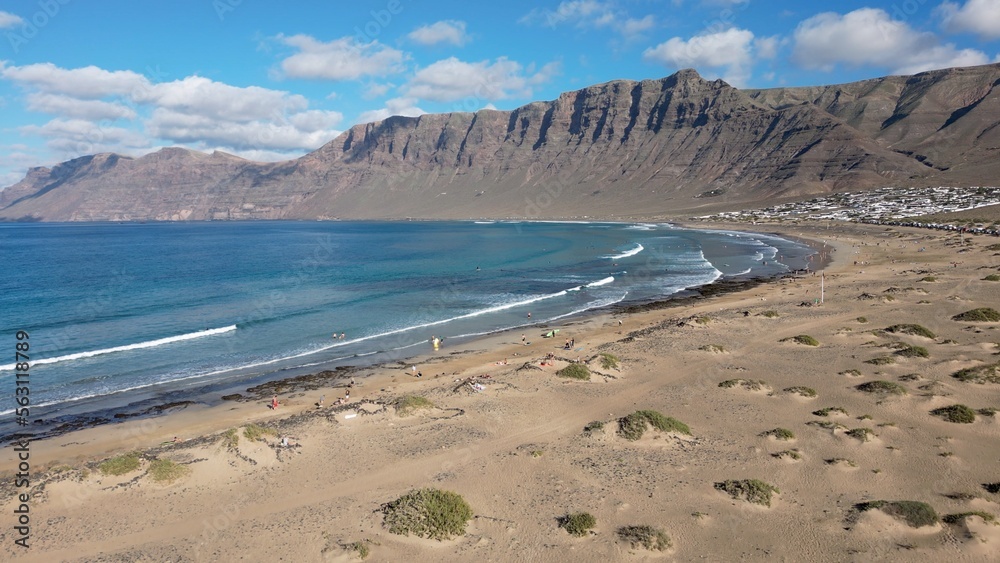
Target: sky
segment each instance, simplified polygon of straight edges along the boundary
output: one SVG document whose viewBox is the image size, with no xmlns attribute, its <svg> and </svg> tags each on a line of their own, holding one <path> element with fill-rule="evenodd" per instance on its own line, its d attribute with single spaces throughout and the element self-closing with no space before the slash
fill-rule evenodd
<svg viewBox="0 0 1000 563">
<path fill-rule="evenodd" d="M 923 0 L 810 2 L 777 0 L 627 0 L 506 1 L 496 5 L 453 1 L 379 0 L 367 2 L 232 0 L 189 0 L 155 1 L 8 0 L 0 8 L 0 187 L 17 183 L 31 166 L 47 166 L 88 154 L 108 152 L 139 156 L 173 145 L 208 152 L 218 150 L 258 161 L 286 160 L 315 150 L 352 126 L 397 115 L 514 108 L 536 100 L 553 100 L 561 93 L 617 79 L 659 79 L 685 67 L 742 88 L 834 84 L 887 75 L 1000 62 L 1000 0 Z"/>
</svg>

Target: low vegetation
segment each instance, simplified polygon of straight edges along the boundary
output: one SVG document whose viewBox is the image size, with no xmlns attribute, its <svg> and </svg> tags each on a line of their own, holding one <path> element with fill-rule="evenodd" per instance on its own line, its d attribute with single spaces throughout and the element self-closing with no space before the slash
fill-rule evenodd
<svg viewBox="0 0 1000 563">
<path fill-rule="evenodd" d="M 370 554 L 370 549 L 366 541 L 357 541 L 352 543 L 344 545 L 344 549 L 357 553 L 358 557 L 363 560 L 367 558 Z"/>
<path fill-rule="evenodd" d="M 598 431 L 603 430 L 605 422 L 601 421 L 593 421 L 584 426 L 584 432 L 590 434 Z"/>
<path fill-rule="evenodd" d="M 878 500 L 856 504 L 855 508 L 860 512 L 877 509 L 901 521 L 914 528 L 938 524 L 939 519 L 937 514 L 931 506 L 926 503 L 917 501 L 892 501 Z"/>
<path fill-rule="evenodd" d="M 250 423 L 244 429 L 244 436 L 250 441 L 262 441 L 269 436 L 275 437 L 278 435 L 278 431 L 273 428 L 263 426 L 255 423 Z"/>
<path fill-rule="evenodd" d="M 623 526 L 617 530 L 617 534 L 620 540 L 630 544 L 632 548 L 641 547 L 653 551 L 663 551 L 672 546 L 669 538 L 664 531 L 646 525 Z"/>
<path fill-rule="evenodd" d="M 811 346 L 819 346 L 819 342 L 814 337 L 807 335 L 803 334 L 789 337 L 779 340 L 779 342 L 784 342 L 791 341 L 799 344 Z"/>
<path fill-rule="evenodd" d="M 876 380 L 857 385 L 855 388 L 861 391 L 869 393 L 876 393 L 900 395 L 906 394 L 906 389 L 900 385 L 896 383 L 883 380 Z"/>
<path fill-rule="evenodd" d="M 847 429 L 844 425 L 832 421 L 822 420 L 816 420 L 805 423 L 811 426 L 815 426 L 829 430 L 833 431 Z"/>
<path fill-rule="evenodd" d="M 937 337 L 933 332 L 919 324 L 895 324 L 884 329 L 885 331 L 890 333 L 914 335 L 933 339 Z"/>
<path fill-rule="evenodd" d="M 992 308 L 985 307 L 983 308 L 977 308 L 953 316 L 951 320 L 963 322 L 1000 322 L 1000 312 L 999 312 Z"/>
<path fill-rule="evenodd" d="M 985 408 L 982 408 L 975 411 L 980 415 L 991 418 L 995 416 L 997 412 L 996 408 L 989 407 Z"/>
<path fill-rule="evenodd" d="M 721 345 L 713 344 L 707 344 L 700 347 L 699 350 L 716 353 L 724 353 L 726 352 L 725 348 Z"/>
<path fill-rule="evenodd" d="M 746 479 L 742 480 L 728 480 L 714 483 L 714 487 L 718 490 L 726 492 L 734 499 L 742 499 L 748 502 L 762 505 L 770 507 L 773 493 L 780 493 L 778 488 L 761 480 L 753 479 Z"/>
<path fill-rule="evenodd" d="M 712 320 L 712 318 L 706 315 L 705 315 L 694 318 L 694 322 L 696 323 L 704 325 L 710 323 Z"/>
<path fill-rule="evenodd" d="M 859 440 L 862 442 L 867 442 L 871 440 L 875 436 L 875 432 L 869 428 L 861 427 L 863 428 L 858 428 L 852 429 L 846 432 L 846 435 Z"/>
<path fill-rule="evenodd" d="M 795 437 L 793 432 L 787 429 L 778 427 L 761 433 L 760 436 L 765 437 L 771 436 L 778 440 L 793 440 Z"/>
<path fill-rule="evenodd" d="M 650 410 L 640 410 L 619 419 L 618 435 L 630 441 L 639 440 L 643 435 L 648 425 L 663 432 L 675 432 L 690 435 L 690 430 L 687 425 L 671 417 L 667 417 L 656 411 Z"/>
<path fill-rule="evenodd" d="M 222 434 L 222 445 L 228 449 L 234 449 L 238 446 L 239 440 L 239 434 L 237 428 L 233 428 L 226 431 Z"/>
<path fill-rule="evenodd" d="M 176 480 L 187 474 L 191 470 L 188 467 L 166 459 L 157 459 L 150 463 L 148 473 L 153 480 L 162 483 L 168 483 Z"/>
<path fill-rule="evenodd" d="M 983 511 L 971 511 L 945 515 L 940 519 L 947 524 L 957 524 L 961 522 L 966 518 L 972 516 L 978 516 L 988 523 L 996 523 L 996 518 L 993 514 Z"/>
<path fill-rule="evenodd" d="M 391 533 L 407 536 L 411 534 L 428 539 L 447 540 L 454 536 L 464 535 L 467 523 L 473 516 L 472 510 L 460 494 L 433 488 L 426 488 L 411 491 L 399 498 L 382 506 L 381 510 L 384 515 L 384 524 Z"/>
<path fill-rule="evenodd" d="M 760 314 L 760 315 L 768 318 L 775 318 L 779 316 L 778 312 L 774 310 L 768 310 L 761 313 Z"/>
<path fill-rule="evenodd" d="M 804 386 L 794 386 L 783 389 L 783 391 L 787 393 L 792 393 L 797 394 L 803 397 L 811 398 L 815 398 L 818 394 L 816 390 L 812 388 Z"/>
<path fill-rule="evenodd" d="M 948 406 L 937 408 L 931 411 L 931 414 L 940 417 L 949 422 L 966 424 L 975 422 L 976 412 L 972 409 L 965 405 L 957 404 Z"/>
<path fill-rule="evenodd" d="M 141 458 L 139 452 L 131 452 L 126 454 L 109 459 L 101 463 L 98 467 L 99 471 L 104 475 L 119 476 L 137 470 L 141 464 Z"/>
<path fill-rule="evenodd" d="M 880 356 L 865 361 L 865 363 L 873 365 L 890 365 L 895 363 L 896 359 L 891 356 Z"/>
<path fill-rule="evenodd" d="M 743 379 L 738 378 L 736 379 L 731 379 L 720 382 L 718 386 L 722 388 L 731 388 L 740 386 L 749 391 L 758 391 L 767 387 L 767 383 L 763 380 Z"/>
<path fill-rule="evenodd" d="M 1000 275 L 994 274 L 989 274 L 983 278 L 984 281 L 988 281 L 995 282 L 1000 281 Z"/>
<path fill-rule="evenodd" d="M 576 513 L 566 514 L 558 519 L 560 527 L 564 529 L 573 536 L 580 537 L 586 536 L 592 528 L 596 526 L 596 519 L 592 514 L 585 512 L 578 512 Z"/>
<path fill-rule="evenodd" d="M 922 278 L 918 281 L 925 282 L 935 282 L 937 281 L 937 277 L 933 276 L 926 276 Z"/>
<path fill-rule="evenodd" d="M 780 459 L 789 458 L 795 460 L 800 460 L 802 457 L 798 449 L 792 449 L 786 450 L 770 454 L 774 457 Z"/>
<path fill-rule="evenodd" d="M 856 318 L 857 323 L 858 322 L 864 324 L 869 322 L 867 318 L 864 316 L 860 316 Z"/>
<path fill-rule="evenodd" d="M 986 365 L 973 367 L 960 370 L 952 374 L 952 377 L 966 383 L 976 383 L 980 384 L 993 383 L 1000 383 L 1000 363 L 995 363 Z"/>
<path fill-rule="evenodd" d="M 845 376 L 858 377 L 862 375 L 860 371 L 856 369 L 850 369 L 839 372 L 839 375 Z"/>
<path fill-rule="evenodd" d="M 602 369 L 608 370 L 609 369 L 618 369 L 619 365 L 619 358 L 613 354 L 607 353 L 600 353 L 600 362 Z"/>
<path fill-rule="evenodd" d="M 434 404 L 428 399 L 424 397 L 416 395 L 406 395 L 397 399 L 394 405 L 398 416 L 404 417 L 414 415 L 418 410 L 425 409 L 429 409 L 434 408 Z"/>
<path fill-rule="evenodd" d="M 585 364 L 579 363 L 572 363 L 556 372 L 557 376 L 580 380 L 589 380 L 591 375 L 589 368 Z"/>
<path fill-rule="evenodd" d="M 813 415 L 820 416 L 828 416 L 832 413 L 839 413 L 844 415 L 848 414 L 845 408 L 839 407 L 829 407 L 821 409 L 812 412 Z"/>
<path fill-rule="evenodd" d="M 929 351 L 924 347 L 903 344 L 905 345 L 895 352 L 896 355 L 903 357 L 912 357 L 929 358 Z"/>
<path fill-rule="evenodd" d="M 838 458 L 833 458 L 825 459 L 824 463 L 828 465 L 833 465 L 844 464 L 850 467 L 857 467 L 857 464 L 853 461 L 849 459 L 837 457 Z"/>
<path fill-rule="evenodd" d="M 1000 493 L 1000 481 L 995 483 L 987 483 L 983 484 L 983 487 L 987 492 L 995 494 Z"/>
</svg>

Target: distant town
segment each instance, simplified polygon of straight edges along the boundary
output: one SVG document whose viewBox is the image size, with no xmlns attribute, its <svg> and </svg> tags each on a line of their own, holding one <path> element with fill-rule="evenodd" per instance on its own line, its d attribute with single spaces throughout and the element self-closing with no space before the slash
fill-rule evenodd
<svg viewBox="0 0 1000 563">
<path fill-rule="evenodd" d="M 991 219 L 986 222 L 979 222 L 969 219 L 941 222 L 916 219 L 928 216 L 963 211 L 1000 204 L 1000 188 L 996 187 L 943 187 L 905 188 L 887 187 L 865 192 L 839 193 L 803 201 L 786 203 L 758 209 L 726 212 L 691 218 L 696 220 L 738 222 L 778 222 L 798 220 L 836 220 L 878 224 L 902 225 L 953 230 L 961 229 L 986 234 L 1000 235 L 1000 224 Z"/>
</svg>

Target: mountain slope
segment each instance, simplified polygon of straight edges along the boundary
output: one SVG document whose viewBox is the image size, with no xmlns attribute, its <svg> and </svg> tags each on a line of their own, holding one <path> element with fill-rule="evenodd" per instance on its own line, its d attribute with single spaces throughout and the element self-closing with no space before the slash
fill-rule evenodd
<svg viewBox="0 0 1000 563">
<path fill-rule="evenodd" d="M 831 86 L 740 91 L 720 80 L 706 81 L 689 69 L 659 80 L 615 81 L 565 93 L 551 102 L 534 102 L 514 110 L 399 117 L 355 126 L 321 148 L 298 159 L 276 163 L 256 163 L 221 153 L 208 155 L 175 147 L 137 158 L 105 154 L 78 158 L 51 168 L 32 169 L 24 180 L 0 193 L 0 218 L 10 220 L 173 220 L 271 218 L 403 218 L 622 216 L 682 213 L 875 186 L 921 184 L 968 177 L 970 183 L 997 169 L 1000 64 Z"/>
</svg>

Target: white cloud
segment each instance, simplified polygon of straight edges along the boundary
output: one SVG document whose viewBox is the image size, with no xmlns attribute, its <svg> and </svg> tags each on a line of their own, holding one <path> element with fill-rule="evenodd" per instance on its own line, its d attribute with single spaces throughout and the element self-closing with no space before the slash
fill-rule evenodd
<svg viewBox="0 0 1000 563">
<path fill-rule="evenodd" d="M 185 145 L 199 149 L 214 148 L 247 154 L 284 153 L 315 149 L 339 134 L 336 128 L 344 118 L 340 112 L 309 108 L 309 101 L 301 95 L 256 86 L 238 87 L 198 76 L 190 76 L 174 81 L 153 83 L 142 76 L 128 71 L 109 71 L 95 67 L 63 69 L 49 63 L 16 67 L 0 63 L 0 78 L 16 83 L 26 90 L 25 102 L 27 109 L 57 115 L 45 125 L 23 127 L 21 133 L 45 138 L 48 147 L 65 157 L 109 150 L 129 153 L 138 148 L 147 148 L 164 142 Z"/>
<path fill-rule="evenodd" d="M 413 98 L 392 98 L 386 102 L 386 107 L 381 109 L 365 111 L 358 116 L 357 123 L 366 123 L 384 120 L 389 117 L 396 115 L 412 117 L 416 117 L 428 113 L 415 105 L 417 101 Z"/>
<path fill-rule="evenodd" d="M 630 17 L 625 11 L 620 9 L 612 2 L 602 2 L 595 0 L 564 0 L 554 9 L 534 9 L 520 19 L 520 23 L 543 25 L 549 27 L 554 27 L 565 24 L 572 25 L 582 28 L 610 28 L 620 33 L 626 37 L 647 31 L 655 26 L 655 17 L 651 15 L 640 18 Z"/>
<path fill-rule="evenodd" d="M 286 76 L 297 78 L 337 80 L 349 80 L 369 76 L 381 76 L 401 72 L 406 57 L 403 52 L 384 45 L 376 41 L 369 43 L 358 43 L 354 37 L 345 37 L 325 43 L 309 36 L 300 34 L 289 37 L 278 36 L 282 42 L 300 51 L 281 61 L 281 67 Z"/>
<path fill-rule="evenodd" d="M 753 60 L 752 47 L 754 36 L 751 31 L 735 28 L 731 28 L 721 32 L 698 35 L 686 41 L 678 37 L 674 37 L 663 43 L 645 50 L 643 55 L 646 60 L 660 63 L 673 68 L 682 68 L 693 67 L 701 72 L 719 70 L 723 70 L 723 76 L 726 81 L 741 87 L 749 77 L 749 71 Z"/>
<path fill-rule="evenodd" d="M 772 59 L 776 57 L 778 49 L 781 43 L 780 39 L 776 36 L 757 38 L 754 41 L 754 48 L 759 59 Z"/>
<path fill-rule="evenodd" d="M 15 14 L 3 11 L 0 11 L 0 29 L 11 28 L 24 23 L 23 19 Z"/>
<path fill-rule="evenodd" d="M 953 33 L 972 32 L 987 40 L 1000 38 L 1000 0 L 969 0 L 962 6 L 955 2 L 943 2 L 938 8 L 938 13 L 942 19 L 946 30 Z"/>
<path fill-rule="evenodd" d="M 445 20 L 420 27 L 408 34 L 410 39 L 422 45 L 434 45 L 440 43 L 448 43 L 458 46 L 462 46 L 468 42 L 469 38 L 466 32 L 466 24 L 464 21 L 450 20 Z"/>
<path fill-rule="evenodd" d="M 490 101 L 515 97 L 531 96 L 532 86 L 548 80 L 556 68 L 550 64 L 545 66 L 537 73 L 526 75 L 525 70 L 520 63 L 501 57 L 495 61 L 465 62 L 453 57 L 436 62 L 417 71 L 413 78 L 404 88 L 405 94 L 410 97 L 438 101 L 453 101 L 465 98 L 474 98 Z"/>
<path fill-rule="evenodd" d="M 870 65 L 886 68 L 895 73 L 904 74 L 945 67 L 977 65 L 988 62 L 988 57 L 980 51 L 972 49 L 959 49 L 952 44 L 942 44 L 933 33 L 916 31 L 905 22 L 892 19 L 888 13 L 881 9 L 863 8 L 842 15 L 830 12 L 822 13 L 802 21 L 797 27 L 793 35 L 794 47 L 793 61 L 808 69 L 832 70 L 839 62 L 854 66 Z"/>
<path fill-rule="evenodd" d="M 140 92 L 149 87 L 150 83 L 143 75 L 130 71 L 109 71 L 93 66 L 71 69 L 60 68 L 51 63 L 41 63 L 22 66 L 8 66 L 0 61 L 0 77 L 49 93 L 65 94 L 80 99 L 97 99 L 112 95 L 126 96 L 136 92 Z"/>
<path fill-rule="evenodd" d="M 362 96 L 368 99 L 381 97 L 388 93 L 389 90 L 395 86 L 393 83 L 372 83 L 367 85 Z"/>
<path fill-rule="evenodd" d="M 55 94 L 43 92 L 32 92 L 27 95 L 27 108 L 33 111 L 93 121 L 125 119 L 130 120 L 137 116 L 135 110 L 121 103 L 98 100 L 83 100 L 61 94 Z"/>
</svg>

